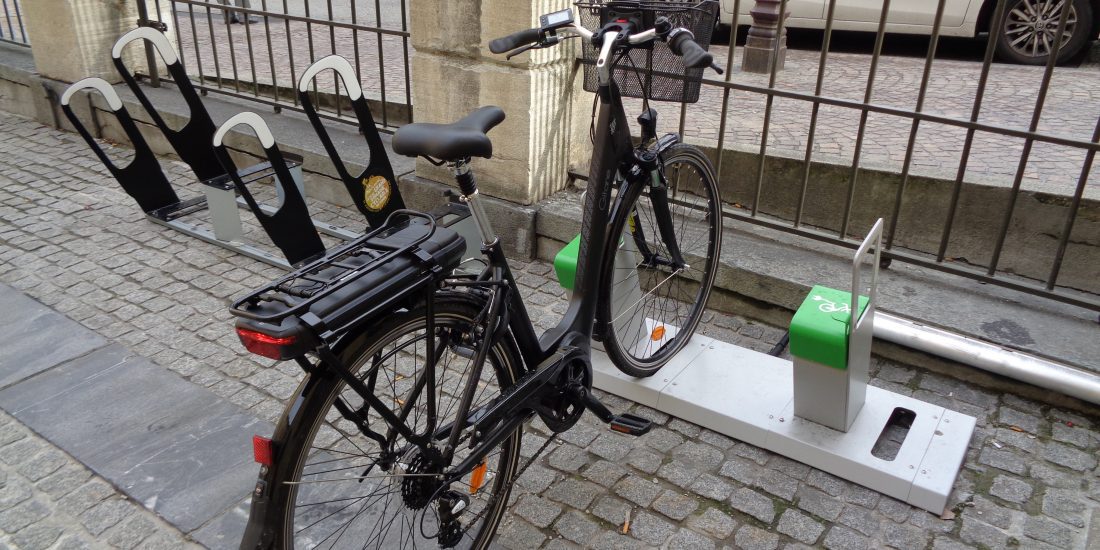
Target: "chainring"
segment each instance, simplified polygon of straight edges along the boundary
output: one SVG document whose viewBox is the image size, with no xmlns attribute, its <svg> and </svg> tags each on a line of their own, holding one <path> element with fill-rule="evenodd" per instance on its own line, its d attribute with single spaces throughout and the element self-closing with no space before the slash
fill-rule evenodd
<svg viewBox="0 0 1100 550">
<path fill-rule="evenodd" d="M 555 383 L 555 387 L 541 399 L 536 411 L 547 427 L 556 433 L 564 432 L 577 423 L 585 411 L 585 396 L 591 388 L 592 380 L 591 366 L 585 361 L 577 359 L 565 366 Z"/>
</svg>

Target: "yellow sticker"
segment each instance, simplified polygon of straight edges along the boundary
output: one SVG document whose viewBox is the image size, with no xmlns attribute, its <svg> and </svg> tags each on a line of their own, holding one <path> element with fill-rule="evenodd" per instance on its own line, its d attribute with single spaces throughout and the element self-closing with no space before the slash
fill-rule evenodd
<svg viewBox="0 0 1100 550">
<path fill-rule="evenodd" d="M 377 175 L 362 179 L 362 184 L 364 189 L 363 198 L 363 204 L 370 212 L 380 212 L 388 203 L 391 196 L 391 189 L 390 184 L 386 178 Z"/>
</svg>

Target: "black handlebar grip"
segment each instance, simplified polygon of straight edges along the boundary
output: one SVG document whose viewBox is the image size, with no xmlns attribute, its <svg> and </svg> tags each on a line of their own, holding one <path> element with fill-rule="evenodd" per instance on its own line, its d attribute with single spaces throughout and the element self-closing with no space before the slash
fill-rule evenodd
<svg viewBox="0 0 1100 550">
<path fill-rule="evenodd" d="M 713 62 L 713 56 L 693 40 L 694 36 L 690 32 L 685 30 L 674 34 L 668 40 L 668 44 L 672 52 L 680 56 L 684 59 L 685 66 L 691 68 L 705 68 L 710 66 Z"/>
<path fill-rule="evenodd" d="M 536 28 L 532 28 L 514 33 L 504 37 L 492 40 L 489 44 L 489 48 L 492 53 L 497 54 L 504 53 L 519 47 L 533 44 L 539 41 L 540 35 L 540 29 Z"/>
</svg>

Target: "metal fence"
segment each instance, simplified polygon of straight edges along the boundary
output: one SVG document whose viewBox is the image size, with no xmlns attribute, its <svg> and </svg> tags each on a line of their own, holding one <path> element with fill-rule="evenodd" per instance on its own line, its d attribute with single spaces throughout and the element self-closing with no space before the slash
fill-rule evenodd
<svg viewBox="0 0 1100 550">
<path fill-rule="evenodd" d="M 20 4 L 20 0 L 0 0 L 0 7 L 2 7 L 2 12 L 0 12 L 0 42 L 5 42 L 15 44 L 21 46 L 29 46 L 30 42 L 23 22 Z"/>
<path fill-rule="evenodd" d="M 1089 91 L 1060 89 L 1081 76 L 1056 67 L 1053 57 L 1039 69 L 994 63 L 995 46 L 1010 0 L 999 0 L 987 15 L 989 33 L 981 63 L 946 60 L 937 55 L 946 0 L 937 0 L 935 19 L 924 60 L 911 59 L 907 70 L 896 70 L 897 59 L 882 55 L 891 0 L 883 0 L 872 55 L 830 52 L 836 0 L 826 1 L 826 21 L 820 52 L 788 52 L 787 68 L 753 76 L 734 69 L 740 53 L 737 43 L 741 6 L 754 0 L 734 0 L 731 45 L 724 51 L 725 77 L 704 79 L 699 103 L 682 106 L 677 121 L 670 117 L 661 125 L 699 143 L 712 144 L 729 218 L 852 249 L 876 217 L 887 219 L 885 258 L 1100 311 L 1097 268 L 1100 264 L 1100 197 L 1089 183 L 1091 166 L 1100 145 L 1100 104 Z M 407 8 L 403 0 L 252 0 L 249 7 L 198 0 L 151 0 L 175 35 L 183 62 L 201 90 L 256 101 L 278 109 L 299 107 L 294 89 L 299 74 L 316 59 L 333 52 L 352 60 L 366 93 L 379 103 L 375 118 L 386 128 L 412 120 Z M 1004 83 L 1031 79 L 1036 85 L 1006 97 Z M 350 122 L 340 101 L 328 101 L 328 118 Z M 318 83 L 314 90 L 332 99 L 340 84 L 335 80 Z M 1059 43 L 1071 20 L 1061 9 L 1053 43 Z M 951 107 L 935 104 L 950 95 Z M 722 46 L 711 49 L 722 59 Z"/>
<path fill-rule="evenodd" d="M 1041 69 L 994 63 L 995 44 L 1009 0 L 999 0 L 991 14 L 988 39 L 981 64 L 946 62 L 948 68 L 968 74 L 953 93 L 971 96 L 968 113 L 928 109 L 926 102 L 937 57 L 945 0 L 938 0 L 934 24 L 911 108 L 876 101 L 876 72 L 880 70 L 890 0 L 883 0 L 872 56 L 859 74 L 864 80 L 861 97 L 838 97 L 823 92 L 824 77 L 830 73 L 830 49 L 836 0 L 827 1 L 827 18 L 812 91 L 780 87 L 777 66 L 755 81 L 735 71 L 737 25 L 741 5 L 752 0 L 735 0 L 731 40 L 723 79 L 704 79 L 703 101 L 680 109 L 680 134 L 701 134 L 687 123 L 702 120 L 721 103 L 716 137 L 715 153 L 727 206 L 726 217 L 818 241 L 855 249 L 859 234 L 881 215 L 887 222 L 883 258 L 944 272 L 1094 310 L 1100 310 L 1096 280 L 1100 265 L 1094 202 L 1086 197 L 1093 159 L 1100 147 L 1100 102 L 1087 92 L 1062 123 L 1041 124 L 1056 69 L 1053 55 Z M 990 76 L 994 71 L 1039 81 L 1033 95 L 1013 98 L 1020 107 L 1011 117 L 989 116 L 986 100 L 999 89 Z M 825 153 L 815 142 L 826 109 L 844 119 L 855 132 L 854 141 L 830 155 L 840 163 L 831 165 L 817 159 Z M 952 145 L 933 152 L 941 173 L 953 169 L 953 177 L 917 175 L 914 159 L 924 153 L 918 134 L 933 130 L 954 133 Z M 882 152 L 868 153 L 869 148 L 884 149 L 877 140 L 899 145 L 905 156 L 883 172 L 893 173 L 888 184 L 864 181 L 871 169 L 862 165 L 871 156 L 881 161 Z M 739 152 L 729 142 L 738 140 L 735 126 L 759 128 L 758 140 L 751 153 Z M 869 139 L 869 119 L 888 120 L 894 135 Z M 775 131 L 779 102 L 787 116 L 798 118 L 796 127 Z M 1053 43 L 1060 43 L 1067 26 L 1068 10 L 1061 10 Z M 997 157 L 977 170 L 967 170 L 982 151 Z M 832 208 L 810 208 L 823 193 L 831 198 Z M 788 58 L 786 72 L 810 73 L 810 61 L 793 68 Z M 942 193 L 937 197 L 927 192 L 933 181 L 941 181 Z M 1079 220 L 1083 205 L 1091 207 L 1089 220 Z M 794 142 L 802 147 L 796 156 L 789 136 L 798 133 Z M 779 13 L 786 13 L 787 0 L 782 0 Z M 1081 76 L 1067 73 L 1063 82 Z M 748 104 L 761 118 L 743 109 Z M 789 142 L 779 152 L 776 142 Z M 1048 159 L 1058 159 L 1053 170 Z"/>
<path fill-rule="evenodd" d="M 409 61 L 410 49 L 405 0 L 156 0 L 149 6 L 155 8 L 155 25 L 174 33 L 185 68 L 200 90 L 258 102 L 272 107 L 276 112 L 284 108 L 301 111 L 295 88 L 300 74 L 316 60 L 330 54 L 340 54 L 352 63 L 365 93 L 374 104 L 375 120 L 387 131 L 412 119 Z M 339 99 L 340 81 L 323 74 L 313 86 L 322 117 L 355 125 L 347 104 Z M 139 10 L 147 9 L 145 0 L 138 0 Z"/>
</svg>

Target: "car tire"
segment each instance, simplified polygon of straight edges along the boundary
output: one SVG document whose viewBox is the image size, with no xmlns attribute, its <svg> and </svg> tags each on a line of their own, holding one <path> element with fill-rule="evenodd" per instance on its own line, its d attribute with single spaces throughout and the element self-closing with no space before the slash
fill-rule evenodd
<svg viewBox="0 0 1100 550">
<path fill-rule="evenodd" d="M 998 57 L 1005 61 L 1021 64 L 1038 65 L 1046 64 L 1051 50 L 1049 42 L 1053 42 L 1061 14 L 1061 10 L 1055 11 L 1047 6 L 1046 0 L 1008 0 L 1006 11 L 997 40 L 996 46 Z M 1092 28 L 1093 16 L 1093 8 L 1089 0 L 1069 0 L 1072 9 L 1065 33 L 1070 36 L 1063 36 L 1063 43 L 1058 53 L 1057 63 L 1065 63 L 1081 51 L 1095 32 Z"/>
</svg>

